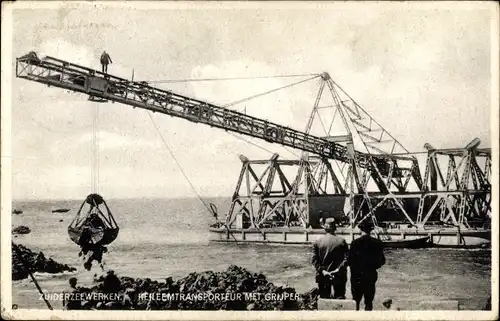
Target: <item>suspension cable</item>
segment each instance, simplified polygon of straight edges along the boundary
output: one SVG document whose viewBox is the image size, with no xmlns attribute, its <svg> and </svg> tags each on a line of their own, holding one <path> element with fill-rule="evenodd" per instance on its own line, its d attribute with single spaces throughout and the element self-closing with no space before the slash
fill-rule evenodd
<svg viewBox="0 0 500 321">
<path fill-rule="evenodd" d="M 240 103 L 246 101 L 283 89 L 314 79 L 320 76 L 320 74 L 315 74 L 312 73 L 308 74 L 302 74 L 282 75 L 268 76 L 246 77 L 239 77 L 217 78 L 197 78 L 191 79 L 169 80 L 147 81 L 145 82 L 154 83 L 168 83 L 183 82 L 206 81 L 220 81 L 233 80 L 254 79 L 277 78 L 284 78 L 299 77 L 312 76 L 314 77 L 294 83 L 277 88 L 273 89 L 269 91 L 244 98 L 241 100 L 233 102 L 223 106 L 223 107 L 227 107 L 235 105 Z M 248 140 L 242 138 L 232 133 L 230 133 L 232 136 L 237 138 L 270 153 L 274 154 L 273 152 L 259 145 Z M 290 150 L 285 146 L 282 147 L 296 157 L 300 157 L 297 154 Z"/>
<path fill-rule="evenodd" d="M 168 80 L 147 80 L 144 82 L 151 83 L 174 83 L 191 82 L 214 81 L 218 81 L 241 80 L 249 80 L 258 79 L 281 78 L 303 77 L 310 76 L 319 76 L 319 74 L 314 74 L 300 74 L 282 75 L 266 76 L 244 77 L 236 77 L 214 78 L 190 78 L 186 79 Z"/>
<path fill-rule="evenodd" d="M 269 94 L 276 91 L 294 86 L 311 80 L 319 77 L 321 76 L 317 75 L 316 76 L 297 82 L 280 87 L 261 93 L 244 98 L 240 100 L 238 100 L 222 106 L 222 107 L 226 108 L 227 107 L 233 106 L 240 103 L 265 95 Z"/>
<path fill-rule="evenodd" d="M 169 153 L 177 165 L 180 171 L 200 201 L 209 212 L 211 213 L 211 211 L 209 207 L 203 200 L 196 190 L 196 189 L 189 179 L 187 175 L 181 166 L 179 162 L 173 153 L 170 147 L 164 138 L 154 120 L 149 111 L 148 113 L 147 113 L 155 128 L 163 142 Z"/>
<path fill-rule="evenodd" d="M 96 127 L 95 120 L 95 116 L 94 111 L 95 106 L 93 104 L 91 113 L 92 125 L 91 133 L 90 146 L 90 168 L 91 178 L 90 176 L 91 183 L 90 190 L 92 194 L 94 191 L 94 183 L 95 173 L 94 175 L 95 167 L 95 163 L 94 165 L 95 157 L 95 125 Z"/>
<path fill-rule="evenodd" d="M 286 146 L 282 146 L 284 149 L 296 157 L 299 158 L 300 156 L 287 147 Z"/>
<path fill-rule="evenodd" d="M 273 152 L 268 149 L 265 148 L 249 140 L 236 135 L 236 134 L 229 132 L 228 132 L 229 134 L 238 139 L 254 146 L 271 154 L 275 154 Z"/>
<path fill-rule="evenodd" d="M 99 109 L 97 104 L 92 105 L 92 126 L 91 149 L 91 193 L 97 193 L 99 192 L 98 188 L 99 184 L 99 121 Z"/>
<path fill-rule="evenodd" d="M 96 184 L 96 193 L 99 194 L 99 190 L 100 172 L 100 155 L 99 136 L 99 108 L 97 103 L 96 106 L 96 156 Z"/>
<path fill-rule="evenodd" d="M 178 167 L 184 177 L 199 200 L 207 210 L 208 212 L 212 214 L 216 221 L 221 225 L 225 227 L 228 232 L 233 238 L 238 245 L 238 241 L 230 230 L 226 223 L 221 222 L 218 218 L 215 211 L 214 211 L 205 203 L 200 194 L 199 194 L 180 164 L 173 152 L 160 131 L 156 123 L 151 115 L 151 112 L 147 112 L 148 115 L 163 143 L 166 148 Z"/>
</svg>

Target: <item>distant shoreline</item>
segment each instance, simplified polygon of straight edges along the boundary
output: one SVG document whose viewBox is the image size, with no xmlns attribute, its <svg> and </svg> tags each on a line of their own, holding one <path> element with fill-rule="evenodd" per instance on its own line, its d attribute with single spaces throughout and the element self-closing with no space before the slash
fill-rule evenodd
<svg viewBox="0 0 500 321">
<path fill-rule="evenodd" d="M 189 200 L 193 199 L 194 200 L 198 200 L 198 198 L 194 196 L 190 197 L 169 197 L 130 197 L 110 198 L 106 198 L 106 201 L 119 201 L 144 200 Z M 33 202 L 68 202 L 83 201 L 85 198 L 85 196 L 81 197 L 83 198 L 61 199 L 42 198 L 38 199 L 33 198 L 21 199 L 11 199 L 12 203 Z M 230 199 L 232 196 L 202 196 L 202 200 L 225 199 Z"/>
</svg>

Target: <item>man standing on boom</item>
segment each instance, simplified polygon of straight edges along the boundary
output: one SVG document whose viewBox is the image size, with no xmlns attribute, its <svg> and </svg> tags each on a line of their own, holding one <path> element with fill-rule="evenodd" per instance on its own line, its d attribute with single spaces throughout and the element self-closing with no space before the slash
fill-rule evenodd
<svg viewBox="0 0 500 321">
<path fill-rule="evenodd" d="M 104 52 L 101 55 L 100 60 L 102 67 L 102 71 L 103 73 L 107 73 L 107 70 L 108 64 L 112 63 L 111 57 L 109 55 L 106 51 L 102 51 Z"/>
</svg>

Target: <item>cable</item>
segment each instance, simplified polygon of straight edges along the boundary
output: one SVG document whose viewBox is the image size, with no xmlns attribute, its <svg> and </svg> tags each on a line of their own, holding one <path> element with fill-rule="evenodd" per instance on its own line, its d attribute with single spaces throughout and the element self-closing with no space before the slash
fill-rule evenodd
<svg viewBox="0 0 500 321">
<path fill-rule="evenodd" d="M 217 81 L 240 80 L 260 79 L 273 78 L 287 78 L 296 77 L 315 76 L 319 76 L 319 74 L 294 74 L 290 75 L 284 75 L 266 76 L 244 77 L 238 77 L 216 78 L 193 78 L 189 79 L 167 80 L 149 80 L 143 81 L 149 83 L 174 83 L 189 82 L 212 81 Z"/>
<path fill-rule="evenodd" d="M 99 194 L 99 190 L 100 172 L 100 157 L 99 138 L 99 109 L 97 104 L 96 107 L 96 193 Z"/>
<path fill-rule="evenodd" d="M 95 168 L 95 163 L 94 165 L 95 157 L 95 149 L 94 145 L 95 139 L 94 141 L 95 127 L 95 119 L 94 110 L 95 106 L 93 104 L 91 113 L 92 121 L 91 142 L 90 140 L 91 155 L 90 160 L 91 164 L 90 168 L 91 174 L 91 184 L 90 189 L 92 194 L 94 191 L 94 187 L 95 181 L 94 183 L 95 172 L 94 174 Z"/>
<path fill-rule="evenodd" d="M 231 106 L 253 99 L 261 96 L 269 94 L 276 91 L 294 86 L 311 80 L 320 77 L 318 75 L 311 78 L 310 78 L 297 82 L 287 85 L 277 88 L 265 92 L 250 96 L 234 102 L 222 106 L 220 106 L 225 108 Z"/>
<path fill-rule="evenodd" d="M 238 139 L 252 145 L 272 154 L 274 154 L 275 153 L 269 150 L 251 141 L 238 136 L 231 132 L 228 132 L 229 134 Z M 289 149 L 285 146 L 280 146 L 290 153 L 296 157 L 300 157 L 298 155 Z"/>
<path fill-rule="evenodd" d="M 197 197 L 209 212 L 211 212 L 210 208 L 207 206 L 201 197 L 196 190 L 196 189 L 189 179 L 179 162 L 173 153 L 171 149 L 161 133 L 154 120 L 152 117 L 150 112 L 148 112 L 148 115 L 152 122 L 155 128 L 163 142 L 169 153 L 177 165 L 182 174 L 192 189 L 195 193 Z"/>
<path fill-rule="evenodd" d="M 275 153 L 271 151 L 251 141 L 238 136 L 231 132 L 228 132 L 229 134 L 238 139 L 245 142 L 250 144 L 263 150 L 270 153 L 270 154 L 274 154 Z"/>
<path fill-rule="evenodd" d="M 196 190 L 194 186 L 191 182 L 177 159 L 163 136 L 160 131 L 149 111 L 148 115 L 156 130 L 168 151 L 171 156 L 177 165 L 182 174 L 188 183 L 199 200 L 207 210 L 208 212 L 212 214 L 217 222 L 226 228 L 226 229 L 231 235 L 238 245 L 238 241 L 225 223 L 222 223 L 218 218 L 216 213 L 212 211 L 210 207 L 206 204 Z"/>
<path fill-rule="evenodd" d="M 97 104 L 92 105 L 92 124 L 91 147 L 91 193 L 99 193 L 99 142 L 99 109 Z"/>
<path fill-rule="evenodd" d="M 98 165 L 98 158 L 97 137 L 97 117 L 98 119 L 97 112 L 97 104 L 94 104 L 92 108 L 93 122 L 92 138 L 93 158 L 92 160 L 93 164 L 93 180 L 92 193 L 97 193 L 97 187 Z"/>
<path fill-rule="evenodd" d="M 271 151 L 249 140 L 243 138 L 236 135 L 231 132 L 228 132 L 229 134 L 238 139 L 250 144 L 259 148 L 272 154 L 274 154 L 275 153 Z M 298 158 L 299 156 L 288 148 L 286 146 L 282 145 L 281 147 L 293 155 Z"/>
<path fill-rule="evenodd" d="M 300 157 L 299 155 L 295 153 L 291 150 L 285 146 L 282 146 L 283 148 L 293 155 L 298 158 Z"/>
</svg>

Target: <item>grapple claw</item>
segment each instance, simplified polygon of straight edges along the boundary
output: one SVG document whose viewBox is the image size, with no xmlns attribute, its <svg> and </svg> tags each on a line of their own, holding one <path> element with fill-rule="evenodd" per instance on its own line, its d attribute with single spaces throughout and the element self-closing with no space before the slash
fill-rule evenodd
<svg viewBox="0 0 500 321">
<path fill-rule="evenodd" d="M 85 247 L 89 245 L 96 246 L 100 246 L 107 245 L 113 242 L 118 236 L 119 228 L 109 208 L 103 198 L 97 194 L 91 194 L 86 197 L 77 214 L 71 223 L 68 228 L 68 233 L 71 240 L 76 244 Z M 89 209 L 84 211 L 84 207 Z"/>
</svg>

